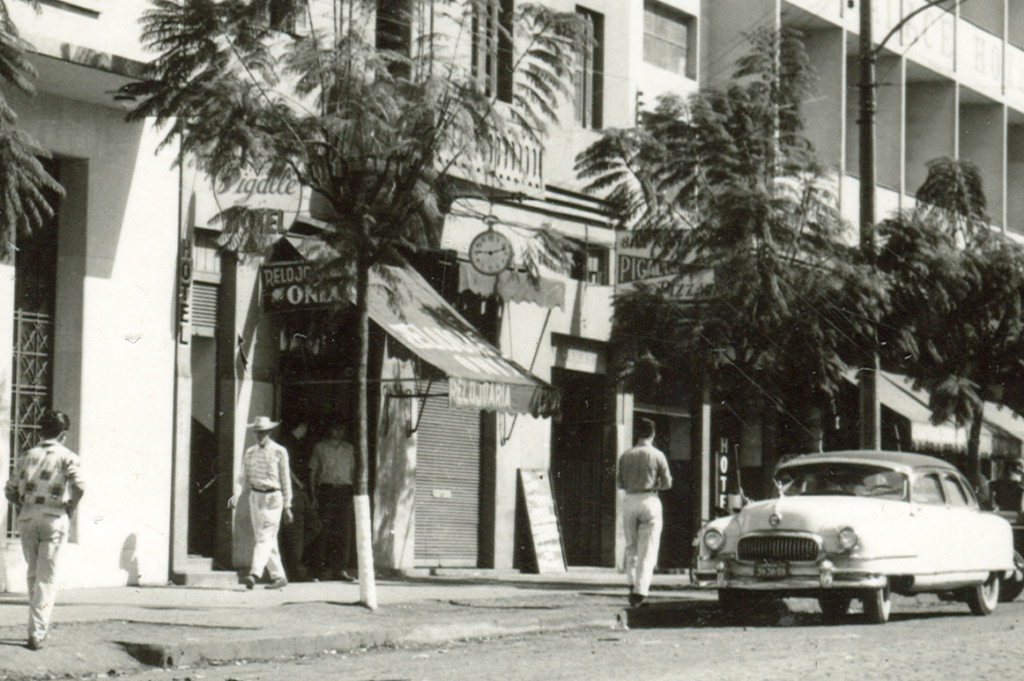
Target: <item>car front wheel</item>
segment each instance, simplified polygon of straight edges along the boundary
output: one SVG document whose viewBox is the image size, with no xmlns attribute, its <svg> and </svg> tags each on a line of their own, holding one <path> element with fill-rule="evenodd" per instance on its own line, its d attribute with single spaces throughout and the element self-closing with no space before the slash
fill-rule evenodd
<svg viewBox="0 0 1024 681">
<path fill-rule="evenodd" d="M 891 595 L 889 587 L 887 583 L 884 587 L 876 589 L 872 589 L 864 593 L 861 598 L 863 605 L 863 610 L 865 621 L 872 624 L 883 624 L 888 621 L 891 611 Z"/>
<path fill-rule="evenodd" d="M 991 614 L 995 609 L 999 601 L 1000 589 L 1000 580 L 997 573 L 992 573 L 985 582 L 974 587 L 969 588 L 966 593 L 966 599 L 972 613 L 979 616 L 983 616 Z"/>
</svg>

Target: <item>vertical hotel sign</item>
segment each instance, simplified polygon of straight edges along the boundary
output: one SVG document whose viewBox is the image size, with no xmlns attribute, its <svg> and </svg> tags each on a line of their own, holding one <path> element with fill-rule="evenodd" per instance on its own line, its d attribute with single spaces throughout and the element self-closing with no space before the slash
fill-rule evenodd
<svg viewBox="0 0 1024 681">
<path fill-rule="evenodd" d="M 191 312 L 190 307 L 191 299 L 193 266 L 191 238 L 183 238 L 180 250 L 178 292 L 178 301 L 179 343 L 183 345 L 189 344 L 191 335 Z"/>
</svg>

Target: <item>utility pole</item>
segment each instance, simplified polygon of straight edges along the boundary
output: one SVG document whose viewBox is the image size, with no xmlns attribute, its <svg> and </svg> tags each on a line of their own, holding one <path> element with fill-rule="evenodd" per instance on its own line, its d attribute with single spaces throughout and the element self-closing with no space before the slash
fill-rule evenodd
<svg viewBox="0 0 1024 681">
<path fill-rule="evenodd" d="M 877 108 L 876 66 L 878 51 L 914 17 L 940 5 L 950 5 L 955 9 L 967 0 L 928 0 L 922 5 L 901 17 L 876 46 L 873 39 L 872 0 L 860 0 L 859 71 L 859 114 L 860 230 L 859 235 L 861 249 L 868 263 L 874 264 L 876 255 L 875 231 L 876 159 L 876 146 L 875 125 Z M 878 374 L 880 369 L 879 356 L 876 350 L 877 330 L 873 330 L 871 338 L 871 346 L 859 367 L 860 417 L 860 449 L 881 449 L 881 413 L 877 388 Z"/>
<path fill-rule="evenodd" d="M 872 8 L 870 0 L 860 0 L 859 73 L 859 120 L 860 226 L 859 235 L 861 249 L 868 263 L 873 265 L 875 261 L 875 199 L 876 187 L 875 146 L 876 86 L 875 77 L 877 57 L 873 43 Z M 878 333 L 873 329 L 871 339 L 872 346 L 868 350 L 869 357 L 865 357 L 858 374 L 860 399 L 860 449 L 881 449 L 880 424 L 881 412 L 877 388 L 879 357 L 874 345 Z"/>
</svg>

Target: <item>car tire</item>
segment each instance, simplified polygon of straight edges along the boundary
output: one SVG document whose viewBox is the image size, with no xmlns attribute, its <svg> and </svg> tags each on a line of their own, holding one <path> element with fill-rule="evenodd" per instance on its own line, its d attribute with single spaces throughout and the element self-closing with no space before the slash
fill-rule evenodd
<svg viewBox="0 0 1024 681">
<path fill-rule="evenodd" d="M 848 613 L 852 599 L 851 595 L 835 592 L 827 592 L 817 597 L 823 620 L 827 622 L 835 622 L 840 620 Z"/>
<path fill-rule="evenodd" d="M 995 610 L 1000 598 L 1000 579 L 998 573 L 992 572 L 984 583 L 966 589 L 966 599 L 972 613 L 979 616 L 985 616 L 990 614 Z"/>
<path fill-rule="evenodd" d="M 867 623 L 874 624 L 883 624 L 888 621 L 891 611 L 891 593 L 888 583 L 884 587 L 868 590 L 861 596 L 864 618 Z"/>
<path fill-rule="evenodd" d="M 1001 580 L 1000 587 L 999 602 L 1010 602 L 1016 599 L 1024 590 L 1024 556 L 1015 550 L 1014 555 L 1014 578 L 1011 580 Z"/>
</svg>

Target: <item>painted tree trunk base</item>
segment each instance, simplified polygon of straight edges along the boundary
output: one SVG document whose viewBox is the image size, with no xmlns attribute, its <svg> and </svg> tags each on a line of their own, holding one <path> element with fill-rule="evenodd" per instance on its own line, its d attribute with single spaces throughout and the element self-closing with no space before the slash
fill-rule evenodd
<svg viewBox="0 0 1024 681">
<path fill-rule="evenodd" d="M 369 496 L 365 494 L 353 495 L 353 503 L 355 515 L 357 551 L 358 559 L 358 576 L 360 588 L 360 602 L 370 610 L 377 610 L 377 599 L 372 542 L 370 503 Z"/>
</svg>

